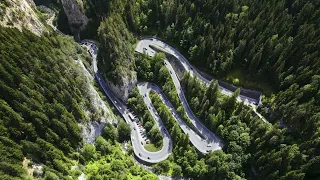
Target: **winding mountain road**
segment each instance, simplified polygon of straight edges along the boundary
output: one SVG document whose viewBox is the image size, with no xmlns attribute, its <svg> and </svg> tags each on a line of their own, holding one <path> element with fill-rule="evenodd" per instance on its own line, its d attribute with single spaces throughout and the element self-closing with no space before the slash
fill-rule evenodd
<svg viewBox="0 0 320 180">
<path fill-rule="evenodd" d="M 162 101 L 171 111 L 173 116 L 183 131 L 184 133 L 188 135 L 191 142 L 196 148 L 200 152 L 204 154 L 209 153 L 207 152 L 218 150 L 222 148 L 223 144 L 221 140 L 204 126 L 192 113 L 189 108 L 187 111 L 187 115 L 195 126 L 205 139 L 200 136 L 191 128 L 189 126 L 179 115 L 176 111 L 173 106 L 167 98 L 162 92 L 160 88 L 154 84 L 146 82 L 143 83 L 139 83 L 137 86 L 140 94 L 144 97 L 144 101 L 146 105 L 151 108 L 149 110 L 153 116 L 161 125 L 163 128 L 162 122 L 150 99 L 149 96 L 150 91 L 153 91 L 157 93 Z M 164 127 L 161 131 L 165 131 Z"/>
<path fill-rule="evenodd" d="M 162 134 L 163 138 L 163 146 L 161 150 L 156 152 L 150 152 L 145 150 L 143 141 L 141 136 L 138 130 L 139 129 L 136 123 L 131 120 L 128 114 L 129 112 L 128 108 L 117 98 L 111 90 L 109 85 L 104 81 L 101 75 L 98 71 L 96 59 L 97 47 L 93 41 L 88 40 L 84 40 L 79 44 L 85 45 L 88 49 L 93 58 L 93 67 L 95 74 L 95 76 L 100 85 L 112 103 L 120 113 L 128 124 L 130 124 L 132 130 L 131 139 L 135 155 L 140 159 L 146 162 L 152 163 L 156 163 L 164 160 L 171 154 L 172 150 L 172 141 L 169 134 L 152 104 L 149 95 L 150 90 L 152 90 L 159 93 L 162 100 L 172 112 L 175 119 L 178 123 L 182 130 L 188 135 L 191 142 L 196 148 L 201 153 L 205 154 L 211 151 L 222 149 L 223 145 L 222 141 L 214 134 L 203 125 L 194 115 L 189 107 L 184 95 L 183 91 L 181 89 L 180 83 L 172 67 L 168 61 L 165 61 L 166 66 L 171 73 L 172 78 L 180 99 L 186 111 L 187 116 L 198 130 L 201 133 L 202 137 L 197 134 L 193 129 L 189 127 L 185 121 L 180 117 L 172 105 L 169 101 L 161 92 L 160 88 L 155 85 L 152 86 L 148 83 L 140 83 L 137 85 L 139 92 L 142 96 L 147 107 L 159 128 Z"/>
<path fill-rule="evenodd" d="M 134 152 L 136 156 L 137 157 L 142 160 L 149 163 L 157 163 L 164 160 L 171 154 L 172 150 L 172 142 L 170 136 L 167 132 L 168 131 L 164 131 L 165 127 L 161 124 L 157 123 L 161 131 L 163 138 L 163 146 L 161 150 L 156 152 L 150 152 L 146 150 L 145 150 L 141 135 L 138 130 L 139 129 L 136 123 L 132 121 L 131 120 L 128 113 L 129 113 L 129 109 L 115 96 L 108 85 L 103 79 L 100 73 L 98 71 L 95 75 L 96 78 L 103 90 L 113 104 L 123 117 L 127 123 L 131 126 L 132 131 L 131 132 L 131 140 Z M 155 117 L 153 113 L 154 119 Z"/>
<path fill-rule="evenodd" d="M 137 52 L 142 53 L 146 53 L 150 56 L 152 57 L 157 53 L 149 46 L 154 46 L 158 48 L 162 51 L 168 53 L 172 55 L 177 59 L 178 59 L 184 68 L 185 71 L 189 72 L 192 76 L 196 76 L 204 83 L 208 86 L 210 85 L 210 80 L 207 79 L 200 74 L 179 51 L 160 40 L 155 38 L 144 38 L 139 41 L 139 42 L 135 50 Z M 239 94 L 238 100 L 242 101 L 246 104 L 251 104 L 255 106 L 255 105 L 259 103 L 259 101 L 255 99 L 248 97 L 240 95 Z M 233 92 L 221 86 L 219 86 L 221 92 L 226 95 L 230 96 Z"/>
<path fill-rule="evenodd" d="M 184 69 L 184 71 L 189 72 L 191 76 L 195 76 L 199 78 L 202 82 L 208 86 L 210 85 L 210 80 L 207 79 L 200 74 L 179 51 L 162 41 L 156 38 L 152 37 L 146 37 L 141 39 L 136 47 L 135 51 L 139 53 L 145 53 L 151 57 L 152 57 L 157 53 L 150 46 L 154 46 L 166 53 L 173 55 L 180 62 Z M 262 115 L 257 112 L 257 106 L 261 103 L 260 100 L 248 97 L 243 95 L 239 95 L 237 98 L 238 101 L 242 102 L 252 108 L 255 114 L 266 123 L 268 123 L 268 122 Z M 233 92 L 221 86 L 219 86 L 220 92 L 225 95 L 230 96 L 234 93 Z M 174 72 L 174 70 L 171 71 Z"/>
<path fill-rule="evenodd" d="M 171 111 L 175 119 L 185 134 L 188 134 L 190 141 L 196 148 L 200 152 L 204 154 L 216 150 L 221 149 L 224 145 L 220 138 L 218 137 L 204 126 L 196 117 L 192 112 L 181 88 L 180 82 L 174 70 L 169 62 L 165 59 L 165 65 L 170 72 L 173 81 L 179 97 L 186 111 L 186 114 L 198 132 L 196 132 L 191 128 L 188 125 L 178 114 L 170 102 L 161 92 L 160 88 L 154 84 L 148 83 L 149 82 L 140 83 L 137 85 L 139 92 L 142 96 L 144 101 L 161 132 L 163 137 L 163 145 L 162 149 L 156 152 L 150 152 L 145 149 L 143 141 L 137 125 L 129 116 L 130 111 L 125 104 L 114 95 L 108 83 L 105 82 L 101 74 L 98 70 L 97 63 L 97 54 L 98 48 L 96 42 L 89 40 L 82 40 L 79 44 L 86 47 L 90 53 L 93 59 L 92 64 L 95 77 L 97 81 L 109 99 L 125 120 L 130 126 L 132 130 L 131 133 L 131 140 L 135 156 L 144 162 L 153 163 L 157 163 L 166 159 L 172 152 L 173 147 L 171 138 L 160 118 L 149 97 L 149 92 L 154 91 L 158 93 L 162 101 Z M 150 48 L 150 45 L 154 45 L 175 56 L 182 64 L 186 71 L 190 72 L 191 75 L 195 75 L 201 79 L 204 83 L 209 84 L 209 81 L 192 68 L 191 64 L 176 50 L 165 43 L 159 40 L 152 38 L 148 38 L 140 41 L 136 47 L 136 51 L 142 53 L 146 53 L 150 56 L 155 56 L 155 51 Z M 239 96 L 239 100 L 244 101 L 249 104 L 256 104 L 256 101 L 247 97 Z M 55 15 L 54 13 L 53 15 L 47 22 L 57 33 L 64 35 L 51 23 Z M 229 95 L 233 93 L 228 90 L 220 87 L 222 93 Z M 202 133 L 200 137 L 198 133 Z"/>
</svg>

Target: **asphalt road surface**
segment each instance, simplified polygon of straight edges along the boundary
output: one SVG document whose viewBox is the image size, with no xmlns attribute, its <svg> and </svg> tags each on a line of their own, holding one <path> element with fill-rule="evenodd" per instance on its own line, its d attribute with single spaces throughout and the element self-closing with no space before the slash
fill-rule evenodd
<svg viewBox="0 0 320 180">
<path fill-rule="evenodd" d="M 143 97 L 145 104 L 150 108 L 148 108 L 152 115 L 159 123 L 161 127 L 163 127 L 162 122 L 159 117 L 149 97 L 149 93 L 151 90 L 157 93 L 161 99 L 164 104 L 170 109 L 173 116 L 183 131 L 184 133 L 188 135 L 191 142 L 196 148 L 200 152 L 204 154 L 209 153 L 207 152 L 218 150 L 222 148 L 223 144 L 221 140 L 204 126 L 199 122 L 197 118 L 193 115 L 190 109 L 185 108 L 188 116 L 192 122 L 202 135 L 202 137 L 200 136 L 194 131 L 188 125 L 178 114 L 171 103 L 161 91 L 159 87 L 152 83 L 144 82 L 137 85 L 140 93 Z M 181 99 L 185 105 L 186 100 Z M 165 131 L 165 128 L 161 128 L 161 131 Z"/>
<path fill-rule="evenodd" d="M 168 53 L 172 55 L 180 61 L 180 62 L 183 66 L 185 70 L 191 74 L 191 76 L 196 75 L 201 81 L 209 86 L 211 81 L 207 79 L 197 72 L 184 56 L 180 54 L 180 52 L 174 48 L 170 46 L 164 42 L 155 38 L 148 38 L 140 40 L 135 50 L 136 52 L 143 53 L 147 53 L 150 57 L 154 56 L 156 52 L 151 48 L 150 49 L 150 45 L 156 46 L 157 47 L 163 51 Z M 245 104 L 250 104 L 254 105 L 259 103 L 256 99 L 252 99 L 252 98 L 240 95 L 239 94 L 238 100 L 244 101 Z M 220 89 L 223 94 L 231 96 L 233 92 L 221 86 L 219 86 Z"/>
<path fill-rule="evenodd" d="M 172 150 L 172 142 L 170 136 L 167 132 L 166 132 L 162 130 L 166 128 L 161 124 L 158 124 L 163 136 L 163 146 L 161 150 L 156 152 L 151 152 L 147 151 L 144 147 L 145 143 L 144 143 L 140 133 L 139 132 L 136 122 L 132 121 L 131 120 L 128 114 L 129 113 L 129 109 L 113 94 L 108 85 L 103 79 L 100 73 L 98 71 L 95 75 L 96 78 L 103 90 L 113 104 L 123 117 L 127 123 L 131 126 L 132 131 L 131 132 L 131 139 L 134 152 L 136 156 L 137 157 L 142 160 L 146 162 L 153 163 L 157 163 L 164 160 L 171 154 Z"/>
<path fill-rule="evenodd" d="M 178 59 L 184 68 L 185 71 L 189 72 L 191 76 L 196 76 L 204 83 L 208 86 L 210 85 L 210 81 L 197 72 L 195 69 L 188 61 L 179 51 L 160 40 L 155 38 L 142 38 L 144 39 L 140 40 L 135 50 L 136 52 L 148 54 L 151 58 L 152 57 L 157 53 L 149 46 L 155 46 L 162 51 L 168 53 L 172 55 L 177 59 Z M 268 121 L 260 114 L 256 111 L 257 106 L 260 102 L 255 99 L 241 95 L 240 94 L 237 98 L 238 101 L 242 101 L 245 104 L 251 107 L 252 107 L 253 111 L 266 123 L 268 123 Z M 233 92 L 221 86 L 219 86 L 220 90 L 220 92 L 226 95 L 230 96 L 234 93 Z"/>
</svg>

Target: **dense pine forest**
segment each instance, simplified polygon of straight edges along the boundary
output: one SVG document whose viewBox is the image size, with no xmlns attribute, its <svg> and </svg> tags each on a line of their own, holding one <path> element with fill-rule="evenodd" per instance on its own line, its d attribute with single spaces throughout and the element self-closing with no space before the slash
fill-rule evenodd
<svg viewBox="0 0 320 180">
<path fill-rule="evenodd" d="M 90 180 L 90 176 L 108 179 L 121 179 L 127 177 L 142 177 L 146 179 L 157 179 L 154 175 L 148 173 L 135 164 L 129 156 L 122 153 L 118 140 L 118 135 L 110 139 L 110 132 L 103 133 L 103 137 L 98 137 L 94 145 L 87 144 L 83 146 L 82 134 L 78 123 L 84 123 L 92 118 L 86 116 L 84 110 L 92 112 L 96 111 L 91 102 L 87 82 L 82 70 L 75 60 L 84 60 L 87 55 L 85 51 L 68 37 L 46 34 L 39 37 L 28 31 L 21 32 L 15 29 L 0 28 L 0 60 L 0 72 L 1 76 L 0 84 L 0 179 L 31 179 L 26 170 L 21 164 L 25 157 L 33 162 L 45 165 L 42 172 L 38 171 L 32 172 L 35 178 L 44 177 L 44 179 L 73 179 L 78 177 L 83 171 Z M 103 168 L 105 171 L 96 171 L 97 168 Z M 120 138 L 123 131 L 119 129 Z M 119 130 L 115 129 L 117 135 Z"/>
<path fill-rule="evenodd" d="M 74 44 L 70 43 L 68 39 L 54 36 L 50 37 L 44 36 L 40 38 L 29 32 L 25 32 L 21 33 L 17 30 L 0 28 L 1 36 L 1 83 L 0 87 L 1 115 L 1 169 L 1 177 L 6 178 L 10 176 L 22 177 L 22 166 L 23 154 L 31 158 L 36 162 L 47 162 L 48 168 L 54 168 L 63 174 L 66 172 L 69 160 L 66 156 L 74 151 L 82 142 L 81 133 L 77 122 L 85 120 L 84 114 L 81 108 L 82 104 L 90 108 L 90 104 L 86 104 L 84 97 L 86 96 L 87 90 L 84 85 L 84 79 L 76 68 L 69 69 L 75 65 L 74 59 L 81 55 Z"/>
<path fill-rule="evenodd" d="M 157 174 L 188 177 L 196 179 L 273 179 L 285 180 L 320 179 L 320 5 L 320 1 L 294 0 L 245 0 L 241 1 L 231 0 L 81 0 L 81 11 L 91 20 L 86 29 L 81 32 L 81 37 L 99 41 L 98 63 L 99 71 L 109 80 L 115 84 L 120 84 L 137 76 L 138 81 L 147 81 L 155 83 L 160 87 L 183 119 L 190 125 L 192 124 L 186 116 L 169 73 L 163 64 L 163 58 L 173 58 L 159 52 L 154 58 L 136 54 L 134 50 L 139 38 L 145 36 L 155 36 L 164 40 L 179 50 L 195 67 L 216 79 L 220 79 L 237 86 L 258 90 L 263 93 L 262 104 L 257 110 L 267 119 L 267 124 L 254 114 L 251 108 L 236 100 L 240 90 L 235 91 L 231 96 L 225 96 L 219 90 L 217 82 L 213 80 L 208 87 L 186 72 L 181 80 L 182 87 L 191 109 L 207 128 L 218 135 L 225 143 L 225 148 L 200 156 L 190 142 L 187 135 L 182 132 L 168 108 L 154 92 L 149 95 L 159 115 L 170 134 L 174 145 L 173 151 L 169 158 L 151 167 Z M 26 157 L 34 163 L 44 164 L 42 172 L 38 171 L 33 172 L 33 178 L 54 179 L 77 179 L 83 172 L 87 179 L 158 179 L 156 175 L 144 169 L 133 160 L 133 149 L 129 146 L 125 154 L 121 143 L 129 139 L 129 126 L 121 120 L 117 126 L 110 124 L 106 125 L 101 136 L 97 137 L 94 144 L 84 144 L 80 124 L 93 120 L 86 113 L 96 111 L 91 103 L 87 81 L 77 61 L 88 59 L 88 53 L 69 37 L 65 37 L 52 33 L 44 33 L 40 38 L 29 31 L 0 27 L 0 179 L 31 179 L 22 163 Z M 158 149 L 162 146 L 161 135 L 135 87 L 128 100 L 128 106 L 137 114 L 148 132 L 148 136 Z M 41 2 L 59 12 L 57 25 L 66 28 L 66 18 L 59 1 L 49 0 Z"/>
</svg>

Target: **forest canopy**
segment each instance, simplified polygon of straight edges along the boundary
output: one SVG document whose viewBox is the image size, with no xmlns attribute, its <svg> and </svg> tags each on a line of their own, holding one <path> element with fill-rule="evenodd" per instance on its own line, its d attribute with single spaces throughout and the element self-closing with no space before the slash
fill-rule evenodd
<svg viewBox="0 0 320 180">
<path fill-rule="evenodd" d="M 155 35 L 165 40 L 180 50 L 194 66 L 218 78 L 223 79 L 244 87 L 260 90 L 264 93 L 262 106 L 257 109 L 272 124 L 272 128 L 244 117 L 241 127 L 245 127 L 243 133 L 248 133 L 247 128 L 252 129 L 249 133 L 251 144 L 248 148 L 249 153 L 255 151 L 254 158 L 249 160 L 246 168 L 254 167 L 258 177 L 263 177 L 267 174 L 273 179 L 289 179 L 295 177 L 299 179 L 313 179 L 320 176 L 314 169 L 319 168 L 320 149 L 319 134 L 320 121 L 319 114 L 320 95 L 319 86 L 320 62 L 319 57 L 320 39 L 320 5 L 319 1 L 293 0 L 289 1 L 283 0 L 256 1 L 250 0 L 239 1 L 213 0 L 204 1 L 198 0 L 173 0 L 169 1 L 159 0 L 108 1 L 104 0 L 94 0 L 92 4 L 87 6 L 86 12 L 90 12 L 96 16 L 97 21 L 120 15 L 129 32 L 138 36 Z M 226 108 L 227 104 L 213 99 L 207 103 L 201 99 L 204 94 L 199 95 L 190 91 L 189 102 L 194 104 L 194 110 L 201 117 L 214 120 L 213 129 L 219 128 L 221 121 L 216 119 L 221 117 L 223 113 L 216 109 L 210 109 L 211 105 L 218 103 L 222 111 L 226 111 L 226 117 L 231 120 L 228 125 L 231 132 L 236 119 L 231 116 L 236 113 L 241 113 L 243 108 L 235 106 L 234 112 Z M 119 60 L 118 64 L 125 62 L 137 70 L 138 78 L 146 79 L 152 78 L 152 74 L 141 66 L 141 56 L 139 60 L 128 58 L 124 61 Z M 295 164 L 288 169 L 283 169 L 285 162 Z M 289 153 L 297 158 L 289 160 Z M 120 42 L 112 47 L 121 46 Z M 105 11 L 101 5 L 106 5 Z M 198 87 L 200 83 L 193 83 Z M 206 92 L 205 88 L 199 92 Z M 100 10 L 94 13 L 95 8 Z M 100 40 L 106 37 L 99 36 Z"/>
</svg>

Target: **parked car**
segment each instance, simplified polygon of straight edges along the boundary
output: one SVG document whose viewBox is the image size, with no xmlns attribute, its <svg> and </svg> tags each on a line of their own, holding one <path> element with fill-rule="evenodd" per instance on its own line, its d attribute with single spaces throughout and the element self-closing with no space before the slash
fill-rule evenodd
<svg viewBox="0 0 320 180">
<path fill-rule="evenodd" d="M 146 140 L 146 144 L 150 144 L 150 141 L 148 140 Z"/>
</svg>

